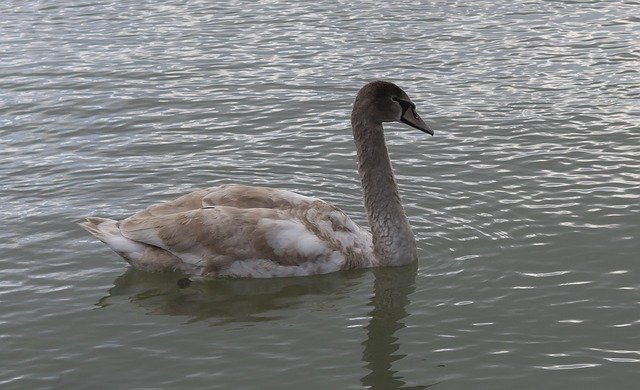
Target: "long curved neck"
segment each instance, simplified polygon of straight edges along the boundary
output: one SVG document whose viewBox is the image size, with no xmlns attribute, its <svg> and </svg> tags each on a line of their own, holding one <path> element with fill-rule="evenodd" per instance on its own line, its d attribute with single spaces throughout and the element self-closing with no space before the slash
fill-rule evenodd
<svg viewBox="0 0 640 390">
<path fill-rule="evenodd" d="M 404 265 L 417 260 L 415 239 L 402 205 L 395 180 L 384 137 L 382 125 L 359 115 L 355 111 L 352 117 L 352 128 L 356 145 L 365 207 L 368 215 L 369 224 L 372 232 L 375 256 L 381 265 Z"/>
</svg>

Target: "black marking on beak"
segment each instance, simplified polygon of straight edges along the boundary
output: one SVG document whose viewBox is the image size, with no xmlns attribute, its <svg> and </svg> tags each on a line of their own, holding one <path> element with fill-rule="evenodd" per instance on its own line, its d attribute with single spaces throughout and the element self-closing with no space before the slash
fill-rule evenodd
<svg viewBox="0 0 640 390">
<path fill-rule="evenodd" d="M 434 132 L 421 118 L 416 111 L 416 107 L 414 103 L 401 99 L 393 98 L 393 100 L 398 102 L 402 109 L 402 113 L 400 119 L 401 122 L 420 130 L 433 136 Z"/>
</svg>

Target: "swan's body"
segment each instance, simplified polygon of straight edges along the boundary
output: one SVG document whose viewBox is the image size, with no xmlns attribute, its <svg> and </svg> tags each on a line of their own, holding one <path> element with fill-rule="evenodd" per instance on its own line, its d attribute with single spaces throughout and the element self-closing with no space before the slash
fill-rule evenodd
<svg viewBox="0 0 640 390">
<path fill-rule="evenodd" d="M 415 240 L 401 204 L 384 140 L 382 121 L 401 121 L 426 132 L 433 133 L 415 112 L 415 107 L 404 92 L 392 83 L 377 81 L 368 84 L 361 89 L 355 101 L 351 119 L 354 137 L 358 151 L 359 169 L 371 233 L 359 227 L 338 208 L 321 200 L 278 189 L 237 185 L 226 185 L 195 191 L 170 202 L 152 206 L 121 221 L 91 217 L 81 225 L 136 267 L 151 271 L 175 270 L 189 274 L 220 277 L 267 277 L 296 276 L 327 273 L 345 269 L 407 264 L 417 259 Z"/>
</svg>

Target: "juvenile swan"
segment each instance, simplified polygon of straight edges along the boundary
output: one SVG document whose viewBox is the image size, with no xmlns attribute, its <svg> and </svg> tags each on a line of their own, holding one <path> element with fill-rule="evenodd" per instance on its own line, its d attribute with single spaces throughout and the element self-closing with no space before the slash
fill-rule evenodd
<svg viewBox="0 0 640 390">
<path fill-rule="evenodd" d="M 286 190 L 230 184 L 195 191 L 170 202 L 151 206 L 121 221 L 89 216 L 81 225 L 135 267 L 150 271 L 174 270 L 189 274 L 216 277 L 285 277 L 327 273 L 347 269 L 383 266 L 397 266 L 416 261 L 417 257 L 415 240 L 401 202 L 384 138 L 382 122 L 398 121 L 433 135 L 432 131 L 416 112 L 415 106 L 404 91 L 391 82 L 375 81 L 364 86 L 357 94 L 351 116 L 351 124 L 356 146 L 364 200 L 371 232 L 359 227 L 338 208 L 319 199 L 300 195 Z"/>
</svg>

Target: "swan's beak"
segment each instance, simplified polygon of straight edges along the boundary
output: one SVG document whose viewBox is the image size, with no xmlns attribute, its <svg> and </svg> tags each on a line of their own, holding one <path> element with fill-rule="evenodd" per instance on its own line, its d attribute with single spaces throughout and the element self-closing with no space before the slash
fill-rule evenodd
<svg viewBox="0 0 640 390">
<path fill-rule="evenodd" d="M 416 111 L 414 106 L 412 105 L 406 108 L 401 116 L 400 121 L 410 126 L 420 130 L 433 136 L 434 132 L 421 118 Z"/>
</svg>

